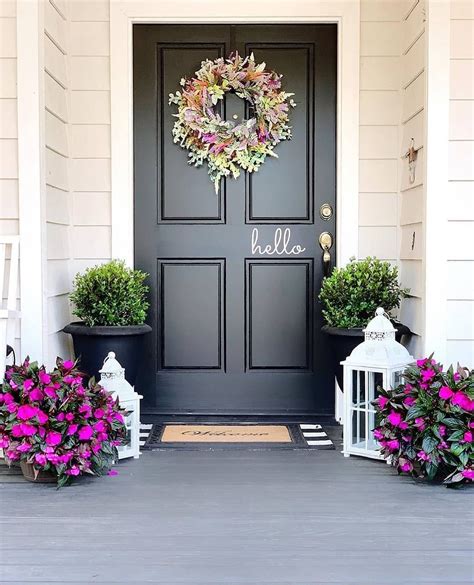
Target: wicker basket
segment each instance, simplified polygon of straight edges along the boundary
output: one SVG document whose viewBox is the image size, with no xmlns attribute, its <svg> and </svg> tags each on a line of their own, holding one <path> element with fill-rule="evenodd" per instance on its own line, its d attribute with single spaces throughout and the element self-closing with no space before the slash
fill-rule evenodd
<svg viewBox="0 0 474 585">
<path fill-rule="evenodd" d="M 33 465 L 29 463 L 22 461 L 20 465 L 24 478 L 28 481 L 39 483 L 57 483 L 57 476 L 49 471 L 39 471 L 35 479 L 35 473 Z"/>
</svg>

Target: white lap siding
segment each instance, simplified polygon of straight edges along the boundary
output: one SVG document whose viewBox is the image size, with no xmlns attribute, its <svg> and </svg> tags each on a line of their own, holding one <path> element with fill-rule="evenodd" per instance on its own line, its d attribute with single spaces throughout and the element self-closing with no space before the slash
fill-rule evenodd
<svg viewBox="0 0 474 585">
<path fill-rule="evenodd" d="M 19 231 L 18 165 L 18 137 L 17 114 L 17 59 L 16 36 L 16 1 L 1 0 L 0 5 L 0 235 L 18 235 Z M 20 331 L 18 322 L 15 329 L 14 340 L 16 352 L 20 354 Z M 20 300 L 18 291 L 18 308 L 20 308 Z"/>
</svg>

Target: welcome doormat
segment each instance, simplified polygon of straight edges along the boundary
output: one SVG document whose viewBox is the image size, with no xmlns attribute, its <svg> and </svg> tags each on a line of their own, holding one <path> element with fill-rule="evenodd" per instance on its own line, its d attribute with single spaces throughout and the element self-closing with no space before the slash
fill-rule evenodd
<svg viewBox="0 0 474 585">
<path fill-rule="evenodd" d="M 269 424 L 242 423 L 238 424 L 192 423 L 163 423 L 155 424 L 141 425 L 140 438 L 141 448 L 148 449 L 184 448 L 188 449 L 213 448 L 239 448 L 244 449 L 267 448 L 292 449 L 335 449 L 333 444 L 320 424 L 283 424 L 279 423 Z"/>
</svg>

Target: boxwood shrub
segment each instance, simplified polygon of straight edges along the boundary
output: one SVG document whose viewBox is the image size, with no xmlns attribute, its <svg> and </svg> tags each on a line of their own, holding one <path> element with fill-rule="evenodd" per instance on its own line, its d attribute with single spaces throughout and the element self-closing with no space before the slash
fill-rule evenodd
<svg viewBox="0 0 474 585">
<path fill-rule="evenodd" d="M 70 296 L 73 306 L 73 314 L 88 326 L 126 326 L 144 324 L 148 307 L 147 295 L 149 288 L 144 282 L 148 275 L 143 272 L 126 267 L 123 261 L 113 260 L 113 261 L 87 269 L 83 274 L 77 274 L 74 280 L 73 291 Z"/>
</svg>

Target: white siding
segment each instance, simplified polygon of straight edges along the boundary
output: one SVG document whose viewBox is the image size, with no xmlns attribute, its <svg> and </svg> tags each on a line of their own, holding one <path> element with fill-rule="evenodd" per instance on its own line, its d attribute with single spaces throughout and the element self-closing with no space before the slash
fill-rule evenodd
<svg viewBox="0 0 474 585">
<path fill-rule="evenodd" d="M 451 5 L 450 89 L 449 178 L 449 203 L 447 207 L 449 248 L 448 263 L 448 287 L 447 310 L 448 318 L 447 341 L 448 361 L 474 367 L 474 12 L 473 3 L 460 0 L 452 0 Z"/>
<path fill-rule="evenodd" d="M 401 282 L 403 286 L 410 288 L 410 296 L 403 301 L 400 315 L 401 319 L 418 336 L 412 338 L 410 350 L 415 354 L 423 353 L 421 336 L 424 328 L 423 319 L 424 279 L 424 214 L 425 194 L 423 182 L 425 99 L 425 61 L 424 44 L 425 40 L 424 7 L 424 0 L 414 0 L 405 3 L 402 20 L 401 73 L 401 104 L 399 162 L 400 174 L 399 178 L 400 202 L 399 233 L 400 237 L 399 252 Z M 416 163 L 414 180 L 410 175 L 408 160 L 404 157 L 413 140 L 414 149 L 419 149 Z"/>
<path fill-rule="evenodd" d="M 398 213 L 398 172 L 400 103 L 399 92 L 401 21 L 401 2 L 386 2 L 382 3 L 378 0 L 366 0 L 361 3 L 360 110 L 359 195 L 359 259 L 369 255 L 396 262 L 398 255 L 397 217 Z"/>
<path fill-rule="evenodd" d="M 16 1 L 1 2 L 0 11 L 0 235 L 18 235 L 19 231 L 18 167 L 17 89 L 16 85 L 17 81 L 16 68 L 17 61 L 16 38 Z M 14 342 L 17 355 L 20 355 L 19 328 L 17 323 Z"/>
<path fill-rule="evenodd" d="M 46 167 L 45 171 L 46 189 L 45 214 L 46 248 L 46 312 L 47 354 L 45 358 L 49 366 L 53 365 L 57 356 L 66 357 L 70 354 L 70 342 L 68 337 L 60 331 L 70 320 L 68 295 L 70 291 L 71 249 L 70 239 L 71 233 L 72 197 L 70 193 L 70 155 L 71 151 L 68 104 L 69 98 L 69 73 L 68 60 L 69 26 L 65 5 L 48 0 L 44 4 L 44 32 L 45 54 L 44 73 L 45 95 L 45 153 Z"/>
</svg>

